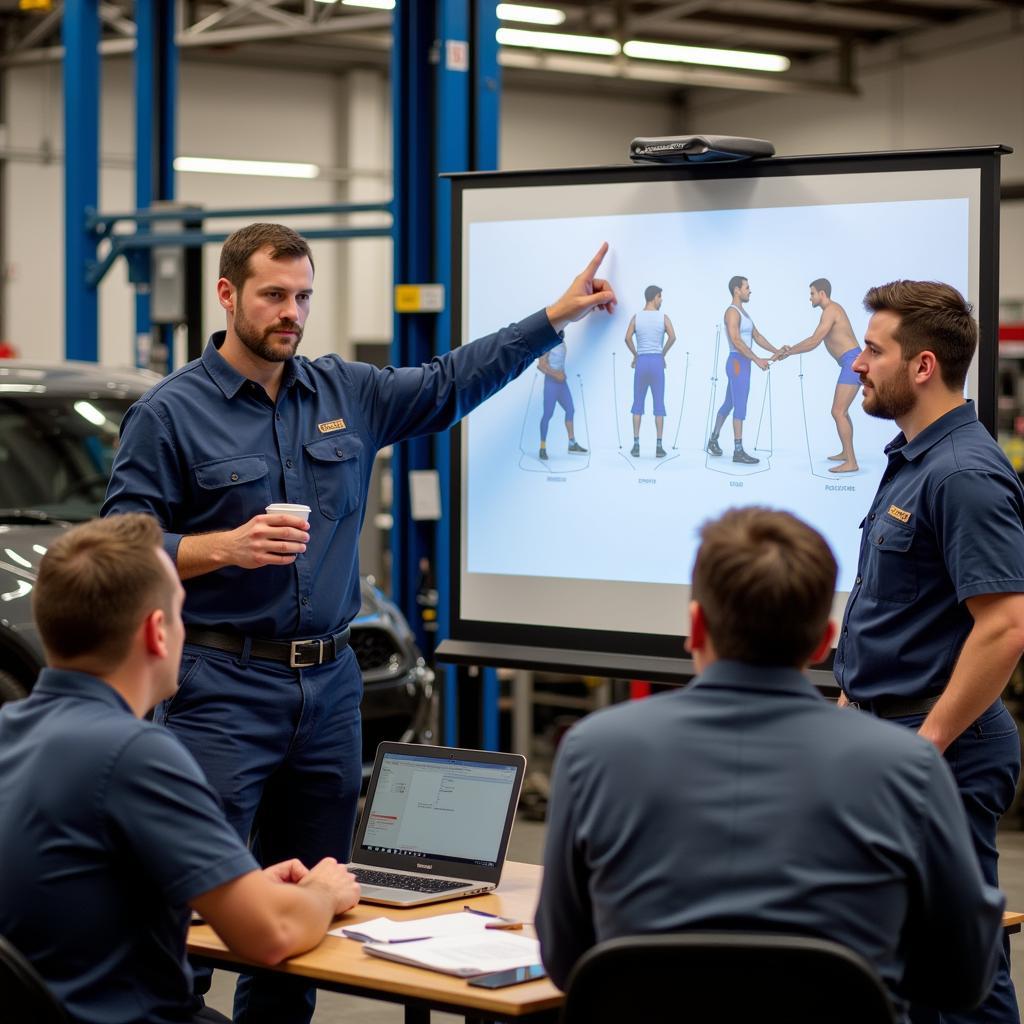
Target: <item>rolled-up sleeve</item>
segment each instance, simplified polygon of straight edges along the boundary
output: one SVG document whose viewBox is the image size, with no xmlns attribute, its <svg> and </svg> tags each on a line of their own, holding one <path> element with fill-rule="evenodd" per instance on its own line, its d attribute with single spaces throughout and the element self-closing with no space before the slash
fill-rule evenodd
<svg viewBox="0 0 1024 1024">
<path fill-rule="evenodd" d="M 143 399 L 129 409 L 121 425 L 120 442 L 114 461 L 101 516 L 129 513 L 144 513 L 154 516 L 164 531 L 163 546 L 174 563 L 183 534 L 173 529 L 183 497 L 178 453 L 170 430 L 157 411 Z"/>
</svg>

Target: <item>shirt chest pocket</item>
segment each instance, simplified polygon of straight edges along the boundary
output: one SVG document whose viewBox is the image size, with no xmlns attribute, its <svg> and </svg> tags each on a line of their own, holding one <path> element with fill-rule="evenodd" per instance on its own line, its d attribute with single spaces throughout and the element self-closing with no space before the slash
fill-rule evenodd
<svg viewBox="0 0 1024 1024">
<path fill-rule="evenodd" d="M 363 445 L 357 434 L 350 432 L 345 432 L 307 443 L 304 447 L 310 464 L 319 510 L 324 517 L 333 520 L 338 520 L 354 512 L 361 504 Z"/>
<path fill-rule="evenodd" d="M 197 491 L 204 508 L 211 518 L 210 527 L 221 526 L 234 527 L 263 512 L 271 500 L 267 462 L 264 456 L 252 454 L 235 456 L 197 464 L 194 469 Z M 207 528 L 205 523 L 199 528 Z"/>
<path fill-rule="evenodd" d="M 887 518 L 875 524 L 869 535 L 869 557 L 872 566 L 868 581 L 868 592 L 877 599 L 895 603 L 910 603 L 918 597 L 919 581 L 917 562 L 913 549 L 914 530 Z"/>
</svg>

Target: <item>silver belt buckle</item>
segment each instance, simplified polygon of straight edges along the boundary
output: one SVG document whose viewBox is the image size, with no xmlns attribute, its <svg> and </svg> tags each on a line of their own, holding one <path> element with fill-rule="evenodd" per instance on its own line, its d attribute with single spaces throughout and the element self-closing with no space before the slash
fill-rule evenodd
<svg viewBox="0 0 1024 1024">
<path fill-rule="evenodd" d="M 289 665 L 293 668 L 316 667 L 323 663 L 324 657 L 324 643 L 322 639 L 317 640 L 303 641 L 291 641 L 290 650 Z M 304 652 L 300 649 L 315 643 L 319 645 L 318 653 L 314 656 L 314 660 L 308 661 L 301 660 Z"/>
</svg>

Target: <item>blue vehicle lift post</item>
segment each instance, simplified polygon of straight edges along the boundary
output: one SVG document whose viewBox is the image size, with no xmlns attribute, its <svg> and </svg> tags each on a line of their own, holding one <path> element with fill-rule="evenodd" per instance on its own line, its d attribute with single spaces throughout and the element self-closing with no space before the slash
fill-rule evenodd
<svg viewBox="0 0 1024 1024">
<path fill-rule="evenodd" d="M 399 0 L 394 16 L 392 62 L 395 198 L 395 283 L 439 282 L 445 285 L 446 304 L 441 314 L 396 314 L 392 358 L 397 365 L 415 365 L 449 349 L 455 326 L 451 319 L 451 185 L 437 174 L 497 167 L 499 83 L 496 4 L 487 0 Z M 394 526 L 392 532 L 394 598 L 411 623 L 423 628 L 416 595 L 421 559 L 434 568 L 439 596 L 438 636 L 447 636 L 451 617 L 450 543 L 451 489 L 450 438 L 443 434 L 431 442 L 415 441 L 398 446 L 393 461 Z M 442 668 L 442 742 L 498 748 L 498 682 L 493 669 L 476 670 Z M 432 530 L 410 518 L 408 472 L 433 466 L 440 476 L 442 517 Z"/>
</svg>

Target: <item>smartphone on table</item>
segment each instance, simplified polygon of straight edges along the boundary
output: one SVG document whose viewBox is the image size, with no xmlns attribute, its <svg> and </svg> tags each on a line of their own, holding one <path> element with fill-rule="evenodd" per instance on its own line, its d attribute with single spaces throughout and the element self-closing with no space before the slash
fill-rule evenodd
<svg viewBox="0 0 1024 1024">
<path fill-rule="evenodd" d="M 535 980 L 546 977 L 546 972 L 543 966 L 539 964 L 481 975 L 468 979 L 469 985 L 491 989 L 505 987 Z"/>
</svg>

